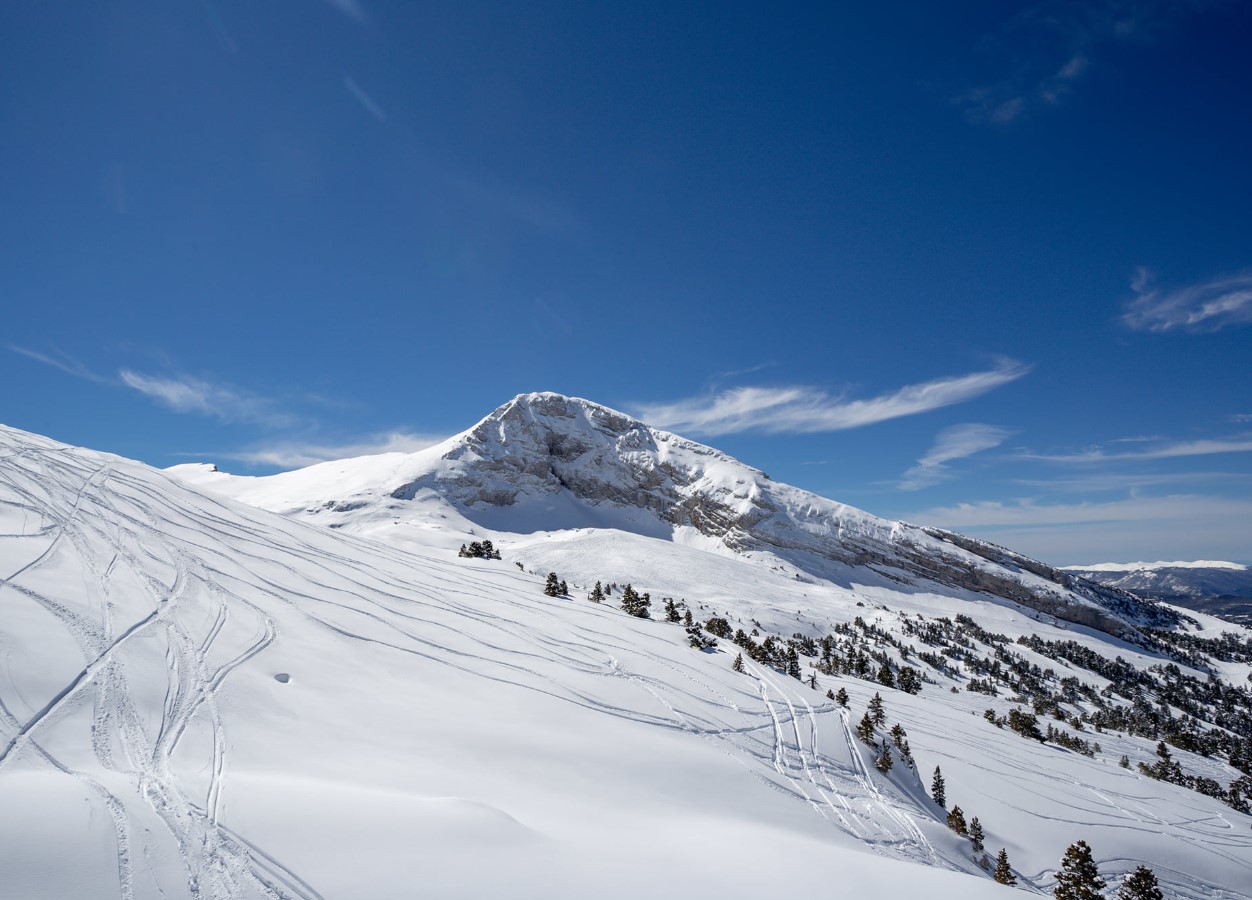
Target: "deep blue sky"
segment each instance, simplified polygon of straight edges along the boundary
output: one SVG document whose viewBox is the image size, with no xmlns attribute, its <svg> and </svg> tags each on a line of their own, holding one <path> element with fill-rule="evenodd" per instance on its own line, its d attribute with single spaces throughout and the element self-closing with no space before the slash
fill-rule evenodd
<svg viewBox="0 0 1252 900">
<path fill-rule="evenodd" d="M 372 2 L 368 0 L 187 0 L 98 4 L 5 3 L 0 11 L 0 174 L 1 422 L 161 465 L 206 458 L 234 471 L 271 471 L 330 456 L 408 447 L 461 430 L 521 390 L 553 390 L 597 400 L 721 448 L 781 479 L 887 516 L 957 527 L 1061 564 L 1165 558 L 1252 558 L 1252 5 L 1154 2 L 899 4 L 835 11 L 832 4 Z"/>
</svg>

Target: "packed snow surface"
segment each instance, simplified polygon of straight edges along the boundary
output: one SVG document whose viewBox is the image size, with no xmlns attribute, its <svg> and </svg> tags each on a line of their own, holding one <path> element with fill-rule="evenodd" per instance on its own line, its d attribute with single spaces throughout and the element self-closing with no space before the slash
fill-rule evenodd
<svg viewBox="0 0 1252 900">
<path fill-rule="evenodd" d="M 1097 759 L 1024 739 L 982 720 L 982 709 L 1005 701 L 930 684 L 916 696 L 854 679 L 824 678 L 819 690 L 750 662 L 737 674 L 728 643 L 709 653 L 689 649 L 681 626 L 639 619 L 582 599 L 593 575 L 684 596 L 702 617 L 718 612 L 745 626 L 818 633 L 859 616 L 892 630 L 907 617 L 965 612 L 993 631 L 1077 640 L 1145 665 L 1161 661 L 1107 635 L 991 595 L 826 559 L 826 579 L 797 568 L 785 541 L 729 544 L 690 519 L 659 529 L 654 511 L 605 498 L 597 505 L 569 488 L 492 504 L 521 479 L 485 481 L 472 471 L 482 458 L 393 455 L 362 465 L 336 464 L 249 483 L 296 519 L 241 505 L 139 464 L 0 427 L 0 890 L 16 898 L 247 898 L 574 897 L 828 895 L 1003 897 L 921 785 L 942 765 L 949 799 L 983 821 L 991 854 L 1006 847 L 1024 891 L 1049 891 L 1059 856 L 1078 837 L 1090 842 L 1106 876 L 1151 864 L 1173 897 L 1252 897 L 1252 821 L 1212 798 L 1117 767 L 1117 756 L 1151 760 L 1151 743 L 1110 735 Z M 900 764 L 882 774 L 852 728 L 876 690 L 907 733 L 919 770 Z M 725 457 L 704 468 L 722 507 L 760 508 Z M 467 535 L 509 535 L 503 560 L 458 559 L 455 549 Z M 879 521 L 853 510 L 846 517 L 850 539 L 881 538 Z M 574 598 L 543 596 L 543 574 L 556 569 L 572 580 Z M 1218 764 L 1187 754 L 1188 767 L 1229 780 Z M 432 466 L 463 494 L 451 502 L 429 475 Z M 851 697 L 847 710 L 825 698 L 826 688 L 843 686 Z M 938 551 L 964 560 L 966 552 L 935 538 Z M 190 474 L 219 482 L 232 477 L 199 469 Z"/>
</svg>

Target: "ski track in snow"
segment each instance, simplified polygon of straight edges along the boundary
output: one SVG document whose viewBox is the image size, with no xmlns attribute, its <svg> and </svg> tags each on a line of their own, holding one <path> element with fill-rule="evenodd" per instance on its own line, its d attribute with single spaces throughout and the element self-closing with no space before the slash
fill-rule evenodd
<svg viewBox="0 0 1252 900">
<path fill-rule="evenodd" d="M 160 519 L 128 513 L 114 500 L 120 495 L 146 512 L 139 497 L 124 492 L 135 484 L 106 465 L 89 470 L 65 452 L 27 453 L 10 457 L 0 479 L 15 499 L 8 501 L 53 522 L 40 532 L 53 535 L 44 551 L 0 582 L 51 612 L 80 647 L 88 662 L 41 708 L 22 721 L 0 700 L 0 721 L 11 734 L 0 752 L 0 770 L 19 757 L 32 757 L 81 782 L 100 799 L 114 824 L 118 863 L 118 891 L 123 900 L 134 899 L 136 880 L 156 881 L 146 843 L 138 857 L 145 871 L 135 871 L 136 819 L 144 817 L 136 802 L 142 802 L 163 824 L 181 852 L 191 898 L 265 897 L 274 900 L 316 900 L 319 895 L 272 859 L 218 823 L 228 748 L 214 696 L 231 671 L 272 643 L 275 636 L 274 624 L 246 599 L 213 590 L 212 582 L 154 526 Z M 92 704 L 91 749 L 102 771 L 125 776 L 133 790 L 120 795 L 100 780 L 63 763 L 38 741 L 38 733 L 63 710 L 86 703 Z M 130 642 L 158 631 L 166 643 L 167 682 L 162 716 L 154 738 L 138 713 L 124 659 Z M 92 601 L 100 618 L 94 620 L 18 583 L 64 552 L 68 542 L 86 571 L 97 576 Z M 171 769 L 171 758 L 187 728 L 203 709 L 212 734 L 207 793 L 202 806 L 189 796 Z M 250 611 L 263 622 L 256 642 L 222 665 L 212 666 L 208 660 L 232 606 Z M 147 593 L 148 612 L 130 623 L 116 623 L 111 585 L 122 570 L 135 575 Z M 179 610 L 185 598 L 192 593 L 217 605 L 215 623 L 199 641 L 179 620 Z M 79 514 L 88 503 L 97 506 L 116 527 L 110 532 L 88 532 Z M 40 485 L 74 483 L 79 482 L 70 509 L 58 509 Z M 148 574 L 153 559 L 174 570 L 168 585 Z M 102 560 L 97 549 L 101 543 L 111 548 L 110 557 Z"/>
<path fill-rule="evenodd" d="M 23 535 L 0 535 L 0 539 L 47 541 L 42 550 L 0 581 L 0 603 L 9 590 L 52 616 L 81 650 L 84 665 L 38 708 L 20 716 L 15 699 L 0 696 L 0 772 L 16 764 L 50 767 L 80 782 L 110 816 L 117 847 L 119 896 L 188 896 L 207 899 L 322 900 L 316 888 L 227 824 L 231 747 L 219 700 L 231 677 L 282 638 L 284 616 L 297 615 L 354 642 L 434 661 L 443 667 L 641 724 L 677 730 L 711 742 L 766 786 L 805 804 L 832 827 L 886 856 L 968 872 L 968 860 L 947 859 L 916 823 L 936 815 L 867 765 L 846 709 L 809 702 L 804 685 L 750 665 L 740 693 L 671 658 L 674 633 L 643 622 L 636 643 L 605 626 L 605 609 L 534 597 L 534 578 L 507 570 L 482 570 L 454 559 L 424 558 L 420 584 L 404 578 L 412 563 L 400 549 L 345 536 L 319 543 L 311 527 L 293 525 L 282 533 L 284 559 L 274 558 L 273 535 L 207 496 L 191 496 L 175 511 L 157 489 L 122 466 L 99 464 L 94 456 L 50 446 L 10 452 L 0 473 L 0 502 L 37 518 L 41 524 Z M 1117 817 L 1128 827 L 1158 833 L 1168 827 L 1190 844 L 1239 862 L 1247 841 L 1218 841 L 1211 815 L 1189 822 L 1160 820 L 1133 797 L 1074 784 L 1093 804 L 1074 804 L 1065 821 Z M 59 760 L 43 733 L 66 714 L 91 706 L 91 770 Z M 157 721 L 145 721 L 136 692 L 145 688 L 128 668 L 138 641 L 164 646 L 165 677 Z M 81 567 L 88 592 L 70 607 L 41 589 L 37 575 L 52 564 Z M 1029 791 L 1057 800 L 1045 766 L 1033 766 L 1025 753 L 988 762 Z M 621 679 L 646 697 L 642 704 L 617 703 L 579 686 L 587 677 Z M 177 846 L 187 881 L 181 887 L 157 881 L 158 839 Z M 1170 887 L 1188 898 L 1227 896 L 1191 875 L 1170 873 Z M 951 752 L 985 755 L 985 748 L 968 729 L 950 727 Z M 483 600 L 503 584 L 516 584 L 516 603 Z M 665 679 L 633 669 L 633 660 L 666 674 Z M 1026 880 L 1043 885 L 1050 876 L 1046 870 Z M 818 738 L 838 734 L 827 749 Z"/>
<path fill-rule="evenodd" d="M 278 639 L 278 626 L 263 608 L 268 598 L 348 638 L 437 660 L 445 665 L 643 724 L 679 729 L 716 742 L 763 782 L 808 804 L 831 825 L 892 855 L 934 863 L 937 857 L 908 817 L 873 788 L 873 778 L 819 755 L 817 714 L 806 700 L 807 746 L 800 714 L 784 689 L 761 672 L 759 710 L 704 681 L 694 671 L 625 641 L 584 616 L 572 623 L 567 612 L 527 603 L 522 616 L 481 602 L 464 565 L 432 563 L 425 584 L 400 583 L 351 556 L 336 557 L 311 544 L 297 549 L 307 567 L 282 564 L 265 553 L 267 535 L 216 512 L 208 500 L 188 511 L 187 521 L 170 522 L 160 495 L 119 467 L 91 466 L 71 452 L 56 450 L 13 455 L 0 476 L 14 503 L 52 523 L 36 532 L 51 538 L 44 550 L 0 583 L 45 607 L 79 645 L 87 662 L 42 708 L 21 721 L 6 708 L 1 724 L 9 735 L 0 755 L 0 771 L 14 759 L 38 759 L 76 778 L 99 796 L 116 823 L 121 897 L 131 900 L 137 878 L 166 893 L 149 866 L 151 838 L 135 825 L 142 804 L 160 822 L 181 853 L 190 897 L 318 899 L 315 889 L 221 822 L 229 767 L 229 744 L 215 697 L 231 674 Z M 63 765 L 37 741 L 41 728 L 84 703 L 92 704 L 91 749 L 101 770 L 121 776 L 104 783 Z M 130 642 L 156 636 L 164 646 L 166 681 L 160 721 L 150 729 L 137 710 L 126 659 Z M 96 582 L 89 601 L 70 609 L 22 582 L 52 560 L 68 555 L 67 544 Z M 561 679 L 559 666 L 576 673 L 625 678 L 655 701 L 656 711 L 613 705 Z M 207 786 L 193 794 L 176 772 L 198 768 L 193 760 L 172 761 L 188 729 L 196 722 L 211 735 L 198 766 L 207 772 Z M 129 621 L 121 619 L 112 588 L 124 574 L 144 587 L 147 612 Z M 251 622 L 255 639 L 224 658 L 214 651 L 224 631 Z M 446 614 L 475 621 L 480 646 L 471 652 L 439 640 L 441 633 L 464 640 L 462 626 Z M 672 681 L 629 672 L 614 653 L 644 659 L 673 673 Z M 76 484 L 70 507 L 58 509 L 46 485 Z M 98 531 L 80 522 L 79 512 L 93 506 L 112 527 Z M 223 541 L 229 541 L 230 572 L 221 563 Z M 353 574 L 372 583 L 368 592 L 352 584 Z M 400 552 L 372 545 L 373 553 L 397 557 Z M 129 780 L 132 791 L 114 793 Z M 769 764 L 777 778 L 758 770 Z"/>
</svg>

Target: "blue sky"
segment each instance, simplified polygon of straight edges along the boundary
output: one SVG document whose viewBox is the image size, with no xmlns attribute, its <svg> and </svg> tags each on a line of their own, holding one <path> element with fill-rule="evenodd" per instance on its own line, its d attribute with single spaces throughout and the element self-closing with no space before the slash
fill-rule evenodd
<svg viewBox="0 0 1252 900">
<path fill-rule="evenodd" d="M 0 12 L 0 295 L 3 299 L 0 422 L 163 466 L 206 458 L 236 472 L 261 472 L 375 450 L 414 448 L 462 429 L 520 391 L 553 390 L 594 399 L 721 448 L 783 480 L 887 516 L 958 528 L 1060 564 L 1166 558 L 1252 560 L 1252 56 L 1252 6 L 1234 3 L 1096 2 L 893 4 L 839 11 L 829 4 L 389 3 L 354 0 L 104 4 L 6 4 Z"/>
</svg>

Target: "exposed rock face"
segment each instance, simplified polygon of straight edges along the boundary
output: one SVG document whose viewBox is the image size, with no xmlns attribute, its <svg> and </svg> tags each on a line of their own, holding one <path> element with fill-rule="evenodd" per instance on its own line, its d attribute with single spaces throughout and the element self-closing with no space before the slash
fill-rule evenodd
<svg viewBox="0 0 1252 900">
<path fill-rule="evenodd" d="M 1125 591 L 1103 587 L 999 547 L 949 532 L 887 521 L 848 506 L 772 481 L 763 473 L 706 446 L 658 430 L 598 404 L 552 393 L 521 395 L 493 412 L 470 430 L 443 445 L 441 463 L 391 491 L 393 499 L 412 499 L 425 488 L 439 493 L 473 519 L 476 511 L 502 510 L 562 494 L 591 509 L 645 511 L 669 529 L 690 527 L 736 551 L 768 550 L 817 575 L 828 574 L 832 566 L 867 567 L 879 575 L 901 582 L 923 582 L 993 594 L 1057 617 L 1133 638 L 1135 625 L 1166 627 L 1178 621 L 1175 613 Z"/>
</svg>

